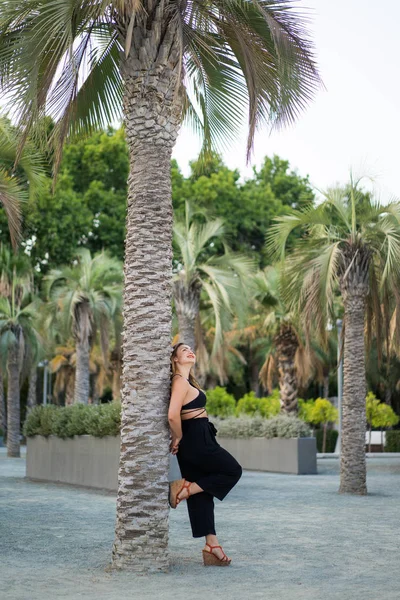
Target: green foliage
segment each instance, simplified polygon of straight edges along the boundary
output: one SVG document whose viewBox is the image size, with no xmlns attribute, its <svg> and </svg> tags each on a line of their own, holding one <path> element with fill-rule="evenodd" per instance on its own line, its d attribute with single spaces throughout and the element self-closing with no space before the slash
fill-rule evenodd
<svg viewBox="0 0 400 600">
<path fill-rule="evenodd" d="M 225 388 L 218 386 L 207 391 L 207 398 L 206 409 L 208 414 L 222 418 L 225 418 L 229 416 L 234 415 L 236 404 L 234 396 L 228 393 Z"/>
<path fill-rule="evenodd" d="M 238 417 L 242 415 L 252 416 L 259 415 L 265 418 L 268 418 L 279 414 L 280 410 L 279 390 L 275 389 L 271 395 L 267 397 L 258 398 L 253 391 L 246 394 L 238 401 L 235 413 Z"/>
<path fill-rule="evenodd" d="M 308 416 L 309 422 L 316 425 L 322 424 L 326 424 L 329 422 L 337 422 L 338 418 L 338 411 L 332 404 L 329 400 L 322 398 L 317 398 L 309 411 Z"/>
<path fill-rule="evenodd" d="M 399 418 L 390 406 L 385 403 L 381 403 L 376 397 L 374 393 L 370 391 L 366 397 L 366 416 L 368 424 L 372 427 L 377 429 L 390 427 L 398 424 Z"/>
<path fill-rule="evenodd" d="M 53 405 L 39 405 L 32 408 L 27 417 L 23 426 L 23 433 L 25 437 L 30 437 L 36 435 L 41 435 L 46 437 L 54 433 L 55 424 L 57 411 L 63 410 Z"/>
<path fill-rule="evenodd" d="M 331 429 L 327 429 L 326 434 L 326 444 L 325 453 L 331 453 L 335 451 L 338 435 L 338 431 Z M 318 429 L 314 431 L 316 439 L 317 445 L 317 451 L 322 453 L 323 441 L 323 429 Z"/>
<path fill-rule="evenodd" d="M 65 407 L 57 407 L 53 405 L 44 406 L 40 405 L 33 408 L 28 415 L 24 424 L 23 430 L 25 437 L 30 437 L 36 435 L 40 435 L 44 436 L 55 435 L 62 438 L 70 438 L 76 435 L 92 435 L 98 437 L 103 437 L 107 435 L 118 435 L 120 428 L 120 418 L 121 404 L 117 402 L 107 403 L 109 404 L 93 405 L 76 404 Z"/>
<path fill-rule="evenodd" d="M 260 399 L 256 397 L 256 396 L 253 390 L 243 396 L 238 402 L 236 408 L 236 415 L 239 416 L 243 414 L 249 416 L 253 416 L 260 413 Z"/>
<path fill-rule="evenodd" d="M 281 409 L 279 390 L 275 389 L 271 395 L 267 397 L 263 397 L 259 399 L 259 411 L 261 415 L 265 418 L 269 418 L 275 416 L 279 414 Z"/>
<path fill-rule="evenodd" d="M 314 399 L 313 399 L 306 400 L 298 398 L 298 417 L 302 420 L 307 423 L 311 423 L 311 414 L 314 407 L 315 401 Z"/>
<path fill-rule="evenodd" d="M 218 431 L 218 436 L 223 437 L 243 438 L 256 437 L 262 437 L 271 438 L 278 437 L 282 438 L 303 437 L 310 437 L 310 428 L 302 421 L 295 416 L 281 414 L 274 417 L 267 419 L 257 415 L 253 417 L 247 416 L 241 416 L 237 418 L 232 417 L 222 420 L 215 420 L 215 424 Z"/>
<path fill-rule="evenodd" d="M 400 452 L 400 430 L 392 430 L 386 432 L 385 451 L 386 452 Z"/>
</svg>

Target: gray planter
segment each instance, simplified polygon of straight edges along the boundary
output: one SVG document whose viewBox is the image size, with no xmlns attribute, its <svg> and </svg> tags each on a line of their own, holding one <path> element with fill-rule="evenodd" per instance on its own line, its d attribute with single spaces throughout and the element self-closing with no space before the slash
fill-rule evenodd
<svg viewBox="0 0 400 600">
<path fill-rule="evenodd" d="M 26 467 L 26 477 L 32 480 L 67 483 L 86 487 L 116 491 L 118 483 L 119 455 L 120 451 L 120 436 L 107 436 L 102 438 L 86 435 L 65 439 L 52 435 L 48 437 L 36 436 L 27 438 Z M 169 481 L 180 478 L 179 467 L 175 456 L 170 455 L 170 464 Z"/>
<path fill-rule="evenodd" d="M 108 436 L 101 438 L 85 435 L 64 440 L 53 435 L 48 437 L 36 436 L 27 438 L 26 467 L 26 477 L 32 480 L 58 482 L 113 491 L 117 491 L 120 444 L 120 436 Z M 237 459 L 244 469 L 299 474 L 313 474 L 317 473 L 316 462 L 316 438 L 267 439 L 263 438 L 235 439 L 231 438 L 219 438 L 219 443 Z M 170 455 L 169 481 L 179 478 L 180 472 L 176 457 Z"/>
<path fill-rule="evenodd" d="M 317 474 L 317 450 L 315 437 L 308 438 L 274 438 L 270 439 L 264 438 L 219 438 L 219 443 L 231 453 L 238 461 L 244 469 L 262 471 L 296 474 Z"/>
</svg>

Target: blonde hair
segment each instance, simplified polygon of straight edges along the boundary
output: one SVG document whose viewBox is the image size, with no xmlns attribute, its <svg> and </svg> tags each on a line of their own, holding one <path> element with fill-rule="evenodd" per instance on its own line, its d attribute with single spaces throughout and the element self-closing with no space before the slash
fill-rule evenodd
<svg viewBox="0 0 400 600">
<path fill-rule="evenodd" d="M 174 346 L 170 357 L 171 369 L 171 374 L 170 372 L 171 380 L 171 384 L 172 382 L 172 376 L 179 372 L 178 371 L 176 366 L 176 362 L 173 360 L 177 353 L 178 348 L 182 345 L 187 345 L 183 343 L 185 342 L 179 342 Z M 200 390 L 201 389 L 199 384 L 190 371 L 189 374 L 189 383 L 193 386 Z"/>
</svg>

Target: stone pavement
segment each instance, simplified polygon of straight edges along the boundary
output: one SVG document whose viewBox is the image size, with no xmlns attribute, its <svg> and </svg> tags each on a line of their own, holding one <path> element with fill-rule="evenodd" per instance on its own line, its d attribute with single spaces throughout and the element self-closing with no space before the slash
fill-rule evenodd
<svg viewBox="0 0 400 600">
<path fill-rule="evenodd" d="M 184 503 L 171 513 L 170 541 L 171 567 L 168 574 L 137 575 L 130 573 L 109 571 L 115 519 L 115 499 L 113 495 L 64 485 L 34 483 L 25 480 L 25 459 L 8 459 L 3 447 L 0 452 L 0 598 L 6 600 L 51 600 L 84 598 L 88 600 L 187 600 L 205 598 L 220 600 L 400 600 L 399 572 L 400 458 L 368 458 L 368 497 L 338 495 L 338 459 L 318 459 L 319 475 L 301 476 L 251 472 L 245 472 L 238 485 L 223 502 L 216 501 L 216 523 L 221 542 L 232 559 L 232 565 L 224 569 L 203 567 L 201 556 L 202 540 L 192 539 Z"/>
</svg>

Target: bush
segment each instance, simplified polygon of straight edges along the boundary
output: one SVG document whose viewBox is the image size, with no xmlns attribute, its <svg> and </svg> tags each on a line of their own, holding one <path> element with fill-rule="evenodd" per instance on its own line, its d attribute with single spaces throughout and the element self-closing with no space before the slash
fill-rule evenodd
<svg viewBox="0 0 400 600">
<path fill-rule="evenodd" d="M 390 431 L 386 431 L 385 452 L 400 452 L 400 430 L 388 430 Z"/>
<path fill-rule="evenodd" d="M 335 451 L 338 434 L 338 430 L 327 429 L 326 434 L 326 453 L 330 453 Z M 323 431 L 324 430 L 320 429 L 315 430 L 315 434 L 317 446 L 317 451 L 322 453 L 323 437 Z"/>
<path fill-rule="evenodd" d="M 259 409 L 260 399 L 256 397 L 255 393 L 252 391 L 243 396 L 237 403 L 236 412 L 236 416 L 244 415 L 253 416 L 257 413 L 259 413 Z"/>
<path fill-rule="evenodd" d="M 244 415 L 253 416 L 260 415 L 266 419 L 279 414 L 280 410 L 279 390 L 274 390 L 270 396 L 266 397 L 258 398 L 253 391 L 246 394 L 239 400 L 235 412 L 236 416 Z"/>
<path fill-rule="evenodd" d="M 64 439 L 72 437 L 76 435 L 92 435 L 98 437 L 103 437 L 107 435 L 117 435 L 120 430 L 120 420 L 121 404 L 117 402 L 112 402 L 107 404 L 93 405 L 76 404 L 64 407 L 59 407 L 52 405 L 45 406 L 41 405 L 33 408 L 27 417 L 23 428 L 23 432 L 26 437 L 31 437 L 35 435 L 40 435 L 44 436 L 55 435 Z"/>
<path fill-rule="evenodd" d="M 283 438 L 300 437 L 309 437 L 311 434 L 309 427 L 302 421 L 295 416 L 281 414 L 269 419 L 265 419 L 259 415 L 252 417 L 243 415 L 236 418 L 232 417 L 222 420 L 215 420 L 215 425 L 218 431 L 218 436 L 223 437 L 243 438 L 258 437 L 272 438 L 277 437 Z"/>
<path fill-rule="evenodd" d="M 218 386 L 207 391 L 207 398 L 206 409 L 208 414 L 222 418 L 225 418 L 234 415 L 236 404 L 234 396 L 228 393 L 225 388 Z"/>
</svg>

